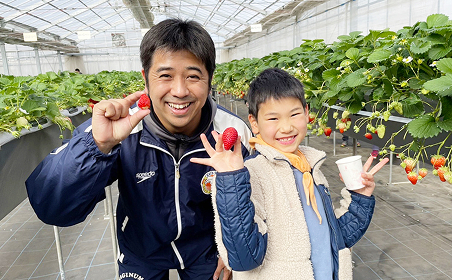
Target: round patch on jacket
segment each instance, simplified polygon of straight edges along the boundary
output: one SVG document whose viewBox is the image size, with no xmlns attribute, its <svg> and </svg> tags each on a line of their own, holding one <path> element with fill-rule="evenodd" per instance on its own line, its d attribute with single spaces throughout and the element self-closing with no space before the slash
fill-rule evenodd
<svg viewBox="0 0 452 280">
<path fill-rule="evenodd" d="M 213 183 L 214 183 L 216 171 L 208 171 L 203 177 L 201 181 L 201 186 L 203 193 L 207 194 L 207 195 L 211 194 L 211 188 Z"/>
</svg>

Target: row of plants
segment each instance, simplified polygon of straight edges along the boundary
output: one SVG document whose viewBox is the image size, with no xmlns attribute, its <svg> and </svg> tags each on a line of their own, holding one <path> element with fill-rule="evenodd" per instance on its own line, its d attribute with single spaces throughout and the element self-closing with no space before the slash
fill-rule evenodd
<svg viewBox="0 0 452 280">
<path fill-rule="evenodd" d="M 121 98 L 126 94 L 144 89 L 144 82 L 140 72 L 104 71 L 93 75 L 77 74 L 64 71 L 65 72 L 49 72 L 35 76 L 16 76 L 0 75 L 0 132 L 9 133 L 16 137 L 20 137 L 22 129 L 29 129 L 35 127 L 42 128 L 43 123 L 52 122 L 58 124 L 61 131 L 68 129 L 72 131 L 74 127 L 69 118 L 62 114 L 63 109 L 70 111 L 78 107 L 86 107 L 88 112 L 92 108 L 88 105 L 93 104 L 103 99 Z"/>
<path fill-rule="evenodd" d="M 318 135 L 331 133 L 332 128 L 327 125 L 329 116 L 336 119 L 336 128 L 342 132 L 351 129 L 369 139 L 374 135 L 386 141 L 379 154 L 384 155 L 392 151 L 398 154 L 405 161 L 401 164 L 406 168 L 409 180 L 415 183 L 425 175 L 425 169 L 419 175 L 414 168 L 418 162 L 441 161 L 441 166 L 435 165 L 434 174 L 439 175 L 441 180 L 452 183 L 451 160 L 452 147 L 445 145 L 452 132 L 452 22 L 446 15 L 435 14 L 427 17 L 426 21 L 405 27 L 397 31 L 386 30 L 370 30 L 367 35 L 362 35 L 359 31 L 340 36 L 331 44 L 327 44 L 322 40 L 306 40 L 298 47 L 291 50 L 276 52 L 261 58 L 247 58 L 224 63 L 217 66 L 213 82 L 219 92 L 231 95 L 235 98 L 246 98 L 246 92 L 252 79 L 266 68 L 275 67 L 285 69 L 302 81 L 305 87 L 306 97 L 311 109 L 312 133 Z M 386 135 L 386 123 L 392 115 L 412 119 L 408 124 L 400 124 L 400 130 L 390 135 Z M 348 115 L 367 110 L 371 114 L 359 118 L 352 123 Z M 394 138 L 398 135 L 411 135 L 412 140 L 395 143 Z M 426 144 L 426 139 L 441 136 L 441 141 L 431 144 Z M 434 147 L 437 152 L 432 155 L 425 151 Z M 343 110 L 331 109 L 332 105 L 340 106 Z M 330 110 L 336 110 L 331 115 Z"/>
</svg>

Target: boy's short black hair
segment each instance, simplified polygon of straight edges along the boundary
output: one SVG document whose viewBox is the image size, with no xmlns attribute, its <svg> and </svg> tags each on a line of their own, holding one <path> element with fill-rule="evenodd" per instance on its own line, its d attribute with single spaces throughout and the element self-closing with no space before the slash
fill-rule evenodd
<svg viewBox="0 0 452 280">
<path fill-rule="evenodd" d="M 278 100 L 282 98 L 293 97 L 300 100 L 304 108 L 307 106 L 303 85 L 299 80 L 285 71 L 278 68 L 270 68 L 261 72 L 253 81 L 250 85 L 247 96 L 249 107 L 249 114 L 257 118 L 259 108 L 260 104 L 265 103 L 267 100 L 272 98 Z"/>
<path fill-rule="evenodd" d="M 189 20 L 187 21 L 179 19 L 166 19 L 151 28 L 145 35 L 142 40 L 140 47 L 140 57 L 146 80 L 146 85 L 148 85 L 148 76 L 149 70 L 152 64 L 152 59 L 155 51 L 162 49 L 173 52 L 185 50 L 190 52 L 203 62 L 209 75 L 209 88 L 211 88 L 211 83 L 216 64 L 215 63 L 216 56 L 214 43 L 208 32 L 197 22 Z"/>
</svg>

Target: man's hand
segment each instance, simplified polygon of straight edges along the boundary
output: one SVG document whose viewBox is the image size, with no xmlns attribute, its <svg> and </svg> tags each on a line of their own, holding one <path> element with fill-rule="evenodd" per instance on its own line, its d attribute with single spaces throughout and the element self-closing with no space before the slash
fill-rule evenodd
<svg viewBox="0 0 452 280">
<path fill-rule="evenodd" d="M 370 156 L 364 165 L 363 168 L 362 178 L 363 178 L 362 182 L 365 187 L 357 190 L 354 190 L 354 192 L 359 193 L 366 196 L 371 196 L 375 188 L 374 174 L 375 174 L 389 161 L 388 157 L 383 159 L 377 164 L 368 172 L 367 171 L 370 167 L 373 161 L 374 157 Z"/>
<path fill-rule="evenodd" d="M 221 279 L 219 280 L 228 280 L 232 279 L 232 272 L 228 269 L 226 267 L 221 257 L 219 257 L 218 262 L 217 268 L 212 279 L 215 280 L 219 279 L 222 270 L 223 272 L 223 279 Z"/>
<path fill-rule="evenodd" d="M 150 113 L 150 109 L 144 110 L 140 110 L 133 115 L 129 115 L 129 108 L 139 99 L 142 94 L 147 93 L 144 91 L 140 91 L 132 94 L 123 99 L 118 99 L 102 100 L 93 107 L 92 120 L 92 132 L 94 140 L 98 147 L 103 153 L 108 154 L 114 146 L 118 144 L 127 137 L 133 129 L 144 117 Z"/>
<path fill-rule="evenodd" d="M 234 151 L 226 150 L 223 148 L 223 144 L 222 135 L 217 133 L 216 131 L 212 131 L 212 135 L 216 141 L 215 149 L 211 146 L 204 134 L 201 134 L 200 138 L 210 158 L 191 158 L 190 160 L 191 162 L 205 165 L 213 167 L 216 171 L 221 172 L 225 172 L 229 171 L 238 170 L 244 167 L 243 158 L 241 151 L 241 140 L 240 135 L 234 145 Z"/>
</svg>

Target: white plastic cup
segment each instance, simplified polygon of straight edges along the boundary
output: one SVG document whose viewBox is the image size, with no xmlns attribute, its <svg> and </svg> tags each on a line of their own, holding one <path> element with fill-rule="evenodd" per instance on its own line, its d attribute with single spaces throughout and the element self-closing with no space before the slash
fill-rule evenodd
<svg viewBox="0 0 452 280">
<path fill-rule="evenodd" d="M 339 170 L 343 180 L 348 190 L 355 190 L 363 188 L 362 179 L 361 175 L 363 171 L 363 166 L 361 158 L 361 154 L 356 156 L 352 156 L 341 159 L 336 161 Z"/>
</svg>

